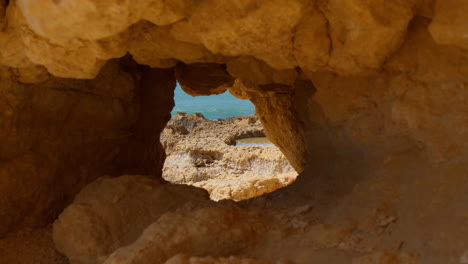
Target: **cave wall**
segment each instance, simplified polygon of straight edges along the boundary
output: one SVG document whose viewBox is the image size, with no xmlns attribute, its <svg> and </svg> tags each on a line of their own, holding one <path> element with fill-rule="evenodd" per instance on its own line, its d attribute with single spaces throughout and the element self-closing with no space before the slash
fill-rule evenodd
<svg viewBox="0 0 468 264">
<path fill-rule="evenodd" d="M 385 62 L 383 72 L 365 76 L 338 76 L 327 73 L 304 73 L 313 83 L 317 90 L 313 96 L 313 105 L 319 104 L 329 126 L 341 127 L 360 146 L 373 146 L 381 150 L 385 150 L 377 143 L 394 138 L 406 138 L 412 140 L 427 153 L 429 159 L 436 163 L 466 156 L 468 132 L 466 124 L 468 123 L 467 91 L 466 52 L 456 47 L 436 44 L 427 30 L 429 20 L 422 18 L 414 18 L 408 29 L 408 37 L 397 52 Z"/>
<path fill-rule="evenodd" d="M 43 225 L 51 222 L 82 187 L 98 177 L 105 175 L 112 175 L 128 172 L 160 176 L 164 157 L 164 152 L 159 141 L 159 134 L 170 117 L 169 113 L 173 105 L 174 73 L 170 70 L 157 70 L 139 66 L 129 59 L 109 61 L 94 80 L 78 80 L 53 77 L 40 67 L 34 84 L 25 83 L 24 77 L 17 69 L 2 67 L 1 71 L 0 106 L 1 112 L 0 139 L 2 143 L 0 149 L 0 234 L 18 227 Z M 28 75 L 37 74 L 27 70 Z M 153 111 L 155 105 L 159 111 Z"/>
<path fill-rule="evenodd" d="M 313 83 L 313 89 L 301 85 L 295 91 L 295 98 L 304 126 L 308 159 L 304 170 L 299 179 L 291 188 L 272 195 L 274 201 L 283 206 L 293 207 L 310 200 L 317 210 L 315 216 L 326 224 L 326 234 L 337 234 L 338 245 L 323 239 L 319 243 L 332 251 L 327 256 L 331 258 L 344 252 L 370 255 L 383 252 L 395 260 L 369 258 L 370 263 L 462 263 L 468 245 L 467 204 L 468 176 L 467 149 L 468 97 L 465 51 L 456 47 L 436 44 L 428 31 L 429 20 L 420 17 L 412 20 L 409 26 L 406 40 L 395 54 L 386 61 L 381 72 L 364 76 L 343 76 L 327 73 L 303 72 L 304 76 Z M 320 236 L 321 232 L 311 232 L 307 237 Z M 294 194 L 299 194 L 292 199 L 286 198 Z M 352 259 L 351 254 L 343 259 Z"/>
</svg>

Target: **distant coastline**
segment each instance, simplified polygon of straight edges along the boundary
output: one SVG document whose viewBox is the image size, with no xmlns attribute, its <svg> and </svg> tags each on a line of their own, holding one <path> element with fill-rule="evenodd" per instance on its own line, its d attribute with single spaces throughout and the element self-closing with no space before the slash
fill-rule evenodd
<svg viewBox="0 0 468 264">
<path fill-rule="evenodd" d="M 171 113 L 172 117 L 178 112 L 184 112 L 189 114 L 198 113 L 202 113 L 206 119 L 215 120 L 221 118 L 225 118 L 237 116 L 243 116 L 250 115 L 255 113 L 255 106 L 248 100 L 241 100 L 231 95 L 228 91 L 220 95 L 202 96 L 193 97 L 187 94 L 177 84 L 174 94 L 175 105 Z"/>
</svg>

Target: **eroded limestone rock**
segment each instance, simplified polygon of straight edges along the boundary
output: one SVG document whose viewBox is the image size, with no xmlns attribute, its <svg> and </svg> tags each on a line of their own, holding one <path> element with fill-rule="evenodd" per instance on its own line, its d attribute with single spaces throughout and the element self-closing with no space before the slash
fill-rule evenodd
<svg viewBox="0 0 468 264">
<path fill-rule="evenodd" d="M 234 78 L 228 73 L 223 65 L 217 64 L 203 64 L 198 64 L 187 65 L 179 64 L 176 68 L 176 77 L 183 90 L 190 95 L 194 96 L 220 94 L 224 93 L 234 82 Z"/>
<path fill-rule="evenodd" d="M 0 235 L 15 226 L 24 225 L 41 225 L 49 222 L 76 193 L 87 183 L 106 171 L 110 173 L 112 157 L 116 155 L 126 132 L 137 115 L 133 98 L 137 96 L 132 74 L 123 71 L 116 60 L 108 65 L 94 81 L 61 79 L 51 77 L 39 84 L 33 85 L 21 84 L 16 78 L 14 71 L 5 71 L 0 78 L 2 84 L 0 90 L 0 139 L 2 143 L 0 149 Z"/>
<path fill-rule="evenodd" d="M 225 208 L 206 208 L 186 213 L 167 213 L 147 228 L 145 230 L 139 239 L 129 246 L 120 248 L 116 251 L 104 262 L 105 264 L 158 263 L 163 263 L 171 257 L 181 252 L 186 254 L 203 255 L 209 255 L 213 254 L 222 255 L 230 255 L 246 247 L 253 247 L 258 237 L 268 229 L 268 222 L 259 215 L 242 210 Z"/>
<path fill-rule="evenodd" d="M 298 66 L 307 71 L 330 71 L 344 75 L 367 74 L 377 72 L 385 66 L 385 61 L 394 54 L 405 40 L 408 26 L 415 16 L 434 18 L 430 26 L 431 35 L 438 43 L 454 45 L 466 49 L 466 31 L 465 4 L 453 1 L 417 1 L 370 2 L 361 0 L 348 1 L 344 4 L 339 1 L 276 0 L 272 1 L 226 1 L 221 4 L 214 1 L 197 2 L 182 0 L 168 2 L 157 0 L 142 0 L 135 2 L 124 2 L 88 0 L 75 2 L 18 0 L 10 2 L 6 8 L 3 25 L 6 25 L 3 44 L 16 43 L 16 56 L 7 50 L 3 51 L 18 58 L 14 61 L 44 65 L 52 74 L 63 77 L 91 78 L 96 75 L 106 60 L 122 56 L 129 51 L 138 62 L 155 67 L 171 67 L 181 60 L 185 63 L 208 62 L 224 63 L 235 57 L 252 57 L 265 63 L 276 70 L 292 70 Z M 0 63 L 11 65 L 12 59 L 4 58 Z"/>
<path fill-rule="evenodd" d="M 437 244 L 425 246 L 421 249 L 434 250 L 432 254 L 427 250 L 423 256 L 413 245 L 422 239 L 439 237 L 434 233 L 415 237 L 405 231 L 406 245 L 401 245 L 402 234 L 395 236 L 391 235 L 405 230 L 407 216 L 412 218 L 411 205 L 388 203 L 395 194 L 393 187 L 375 200 L 366 203 L 366 197 L 359 194 L 371 187 L 373 194 L 382 193 L 388 185 L 397 183 L 392 176 L 388 177 L 385 172 L 396 164 L 389 164 L 384 169 L 384 176 L 375 177 L 363 183 L 347 198 L 330 207 L 319 204 L 334 196 L 319 180 L 311 181 L 312 178 L 306 178 L 291 189 L 283 189 L 266 197 L 256 198 L 250 203 L 216 203 L 205 199 L 197 200 L 199 190 L 186 186 L 162 185 L 155 180 L 140 176 L 124 176 L 112 179 L 101 179 L 90 185 L 81 192 L 74 203 L 68 208 L 54 227 L 60 235 L 59 245 L 68 244 L 73 249 L 88 249 L 88 251 L 63 252 L 75 263 L 258 263 L 311 263 L 329 260 L 335 263 L 396 263 L 422 263 L 432 259 L 437 262 L 446 258 L 443 248 L 434 249 Z M 85 218 L 81 224 L 69 214 L 78 207 L 88 207 L 87 214 L 101 217 Z M 295 197 L 284 195 L 291 191 L 298 191 L 302 188 L 313 189 L 318 195 L 312 202 L 305 192 Z M 342 214 L 351 208 L 361 212 L 359 219 L 348 219 Z M 113 245 L 109 249 L 116 249 L 107 258 L 95 252 L 105 249 L 99 245 Z M 150 215 L 156 216 L 155 221 L 143 230 L 138 230 L 145 223 L 144 219 Z M 171 206 L 166 207 L 152 199 L 171 201 Z M 437 208 L 427 208 L 420 211 L 423 216 Z M 458 254 L 463 255 L 462 243 L 454 249 Z M 395 206 L 400 206 L 400 216 L 395 217 Z M 132 224 L 117 225 L 123 219 L 129 220 Z M 463 235 L 450 237 L 463 242 Z M 458 221 L 464 219 L 462 214 L 453 219 Z M 127 216 L 133 210 L 134 220 Z M 69 229 L 68 236 L 61 231 Z M 265 262 L 252 260 L 253 256 Z M 361 208 L 364 203 L 371 208 Z M 156 187 L 150 191 L 148 186 Z M 77 227 L 81 232 L 72 230 Z M 123 233 L 126 240 L 120 238 Z M 174 192 L 178 188 L 185 188 Z"/>
<path fill-rule="evenodd" d="M 108 178 L 102 178 L 85 187 L 75 198 L 74 202 L 63 212 L 54 224 L 53 237 L 57 250 L 67 256 L 70 261 L 75 264 L 101 263 L 113 252 L 120 247 L 128 245 L 137 239 L 145 228 L 157 220 L 161 215 L 184 207 L 199 206 L 207 199 L 206 193 L 200 189 L 190 188 L 186 186 L 164 184 L 151 178 L 135 175 L 126 175 L 114 179 Z"/>
<path fill-rule="evenodd" d="M 295 86 L 303 86 L 310 90 L 314 90 L 313 85 L 307 81 L 296 81 L 294 85 L 275 84 L 263 85 L 254 85 L 251 83 L 245 83 L 238 80 L 230 90 L 233 95 L 242 98 L 248 98 L 255 104 L 257 115 L 265 129 L 265 133 L 271 141 L 277 145 L 289 160 L 291 164 L 298 173 L 302 172 L 306 165 L 306 155 L 304 132 L 303 124 L 300 117 L 300 111 L 296 106 L 294 101 L 295 93 Z"/>
<path fill-rule="evenodd" d="M 270 263 L 265 261 L 260 261 L 252 259 L 245 258 L 231 257 L 222 258 L 210 257 L 192 257 L 184 255 L 178 255 L 173 257 L 165 262 L 167 264 L 265 264 Z"/>
<path fill-rule="evenodd" d="M 163 132 L 161 139 L 167 155 L 163 170 L 163 178 L 173 183 L 194 185 L 208 190 L 211 198 L 216 201 L 224 199 L 229 199 L 237 201 L 252 198 L 267 193 L 272 192 L 289 184 L 295 180 L 297 174 L 279 149 L 275 145 L 259 146 L 236 146 L 236 139 L 241 138 L 264 136 L 263 127 L 255 116 L 239 117 L 216 121 L 207 120 L 200 114 L 188 115 L 184 113 L 179 113 L 171 119 Z"/>
<path fill-rule="evenodd" d="M 73 80 L 54 77 L 47 74 L 41 77 L 42 71 L 37 74 L 31 69 L 26 71 L 3 68 L 0 72 L 0 139 L 2 143 L 0 149 L 0 235 L 17 227 L 44 225 L 53 219 L 84 185 L 105 174 L 115 174 L 117 167 L 119 172 L 139 173 L 160 175 L 165 154 L 159 142 L 159 134 L 170 117 L 169 113 L 173 103 L 172 99 L 175 82 L 173 71 L 152 69 L 145 67 L 138 69 L 136 64 L 130 61 L 116 61 L 109 62 L 95 80 Z M 151 105 L 144 100 L 159 104 L 159 108 L 155 110 L 145 108 Z M 41 83 L 27 84 L 32 78 L 34 82 L 40 79 Z M 130 132 L 132 127 L 136 127 L 139 131 Z M 159 83 L 154 83 L 156 77 Z"/>
</svg>

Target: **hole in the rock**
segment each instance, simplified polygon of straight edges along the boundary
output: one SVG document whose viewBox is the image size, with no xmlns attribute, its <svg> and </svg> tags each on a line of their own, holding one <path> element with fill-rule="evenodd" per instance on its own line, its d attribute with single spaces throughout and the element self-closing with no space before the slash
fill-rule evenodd
<svg viewBox="0 0 468 264">
<path fill-rule="evenodd" d="M 290 184 L 296 179 L 297 173 L 283 154 L 265 135 L 262 124 L 255 115 L 255 109 L 252 103 L 248 100 L 237 99 L 228 92 L 218 95 L 193 97 L 187 94 L 178 86 L 175 91 L 175 106 L 172 112 L 172 117 L 161 135 L 161 140 L 166 152 L 166 159 L 163 170 L 163 177 L 171 183 L 192 185 L 206 189 L 210 194 L 211 199 L 216 200 L 230 199 L 238 201 L 251 198 L 274 191 Z"/>
</svg>

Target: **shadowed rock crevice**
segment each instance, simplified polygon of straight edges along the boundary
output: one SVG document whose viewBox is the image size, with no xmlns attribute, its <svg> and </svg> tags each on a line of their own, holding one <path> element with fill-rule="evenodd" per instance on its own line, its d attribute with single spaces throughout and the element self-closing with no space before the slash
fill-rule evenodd
<svg viewBox="0 0 468 264">
<path fill-rule="evenodd" d="M 155 69 L 138 65 L 139 75 L 139 114 L 138 118 L 129 131 L 129 142 L 121 151 L 116 163 L 119 167 L 119 174 L 126 173 L 152 175 L 158 178 L 161 176 L 162 167 L 165 157 L 165 153 L 160 142 L 160 135 L 165 125 L 170 120 L 170 112 L 174 105 L 173 97 L 176 84 L 173 70 Z"/>
<path fill-rule="evenodd" d="M 144 66 L 139 66 L 129 59 L 110 61 L 95 80 L 78 80 L 66 79 L 49 76 L 47 80 L 40 83 L 27 85 L 18 82 L 11 71 L 2 71 L 1 80 L 2 84 L 0 104 L 2 122 L 0 136 L 2 143 L 0 150 L 0 206 L 2 215 L 0 233 L 22 226 L 31 226 L 44 225 L 54 219 L 73 198 L 80 189 L 95 179 L 104 175 L 119 175 L 123 172 L 127 172 L 160 176 L 165 153 L 159 142 L 159 135 L 170 117 L 175 79 L 173 71 L 152 69 Z"/>
</svg>

